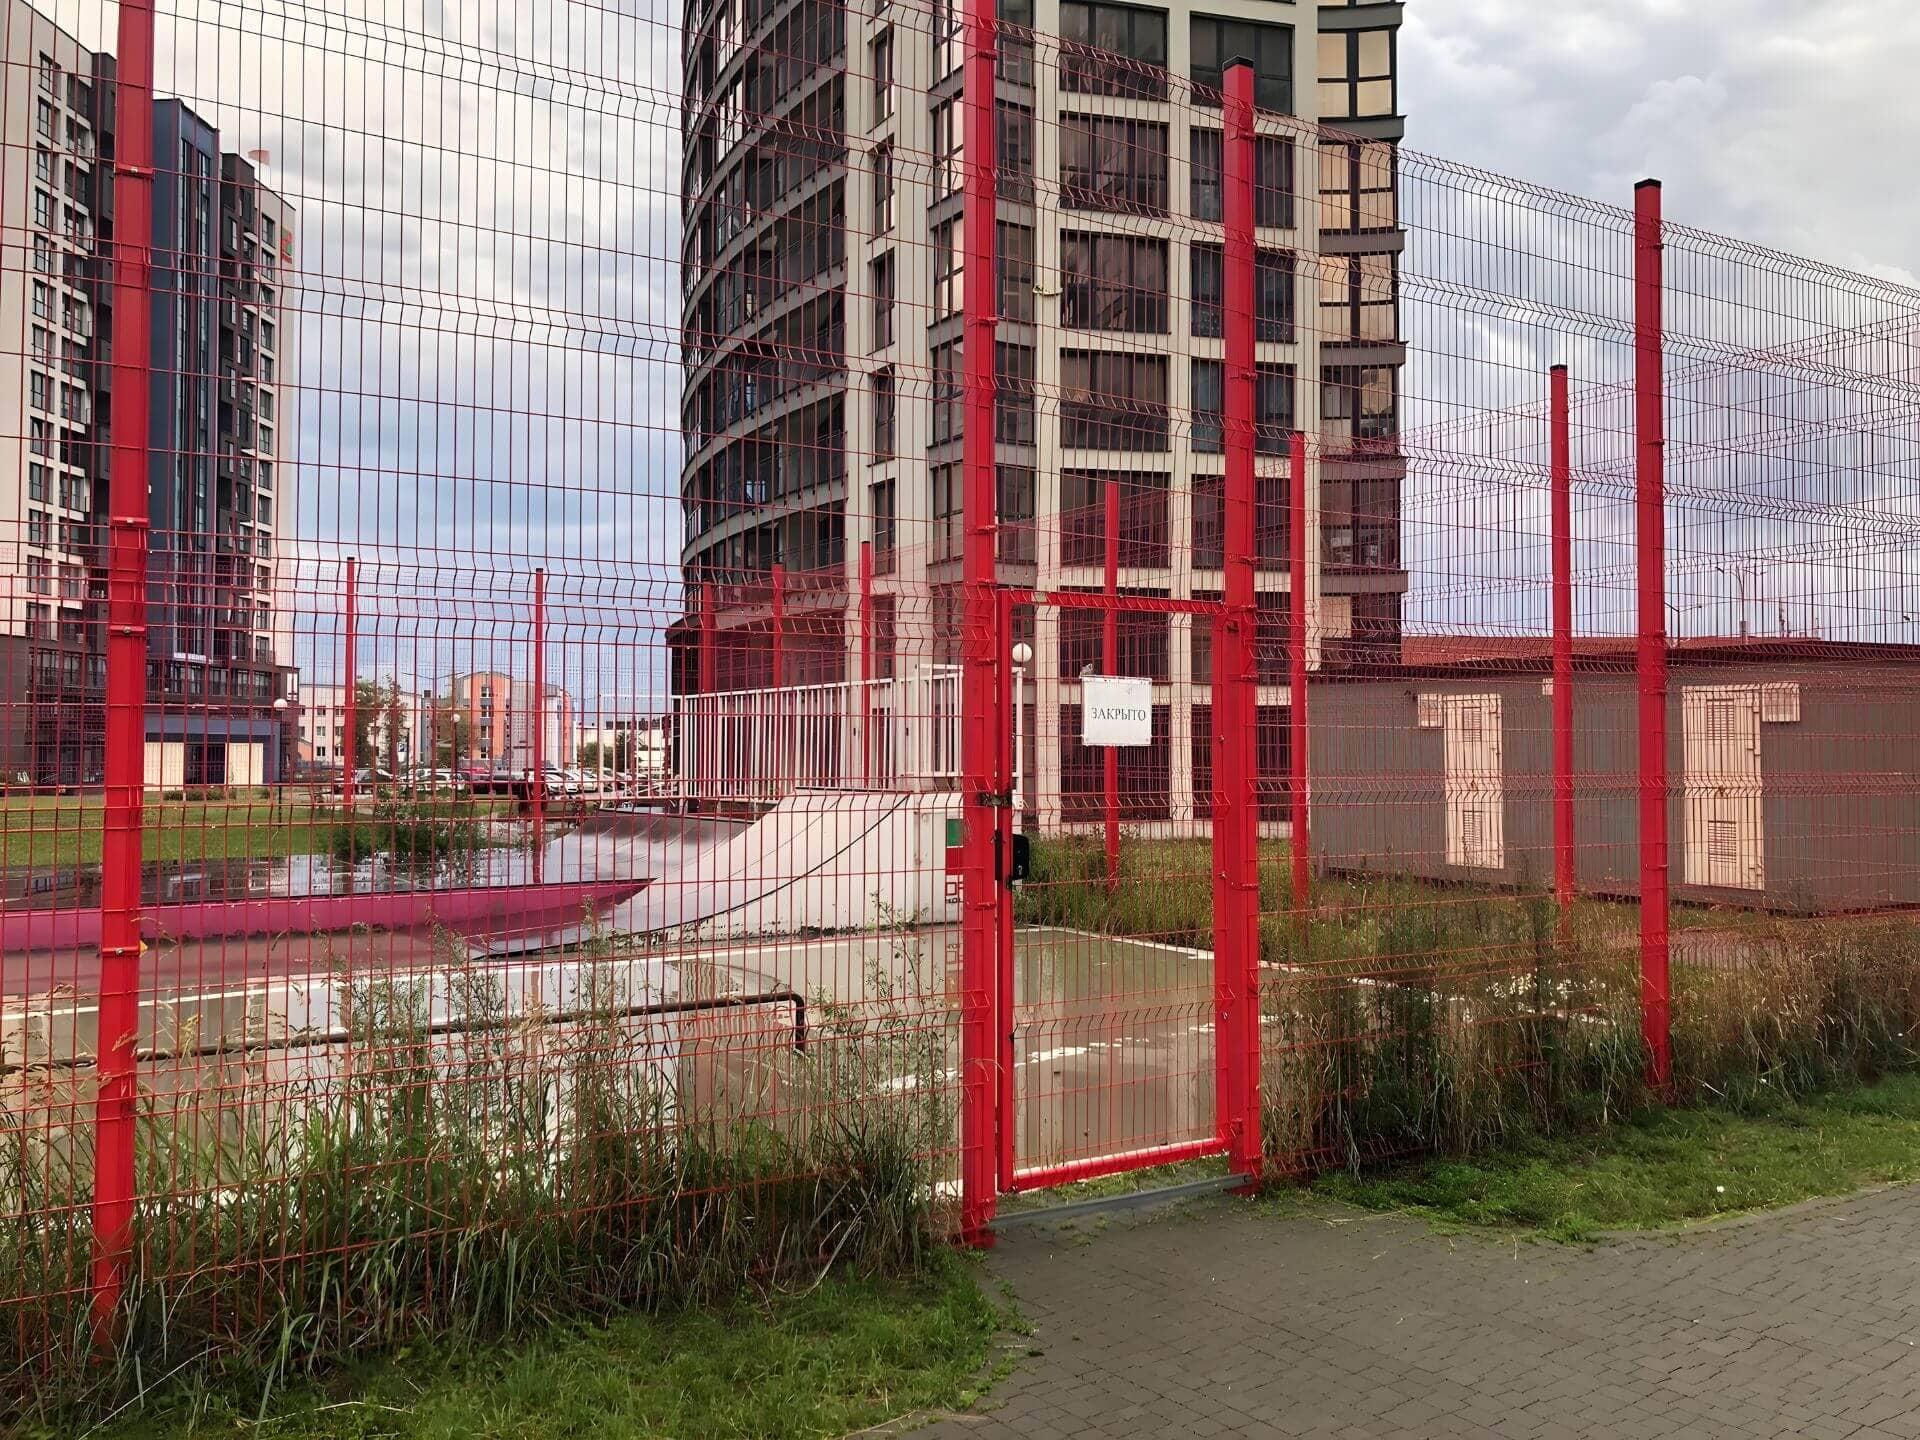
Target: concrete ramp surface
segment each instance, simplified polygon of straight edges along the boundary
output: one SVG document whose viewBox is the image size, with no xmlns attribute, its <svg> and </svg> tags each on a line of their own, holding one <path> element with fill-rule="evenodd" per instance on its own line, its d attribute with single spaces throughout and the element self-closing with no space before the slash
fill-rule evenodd
<svg viewBox="0 0 1920 1440">
<path fill-rule="evenodd" d="M 948 820 L 959 815 L 957 796 L 946 794 L 857 791 L 805 791 L 790 796 L 756 822 L 731 838 L 709 833 L 705 845 L 679 850 L 680 866 L 651 876 L 645 891 L 607 912 L 603 931 L 706 939 L 785 935 L 865 928 L 886 923 L 946 923 L 959 917 L 958 893 L 946 874 Z"/>
</svg>

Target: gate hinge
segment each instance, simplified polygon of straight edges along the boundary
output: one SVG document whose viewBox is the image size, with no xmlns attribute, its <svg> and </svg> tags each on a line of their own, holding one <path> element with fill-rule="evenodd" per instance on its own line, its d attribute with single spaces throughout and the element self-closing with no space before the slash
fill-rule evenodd
<svg viewBox="0 0 1920 1440">
<path fill-rule="evenodd" d="M 1013 790 L 1010 788 L 1002 792 L 988 791 L 978 792 L 974 797 L 974 803 L 982 808 L 995 809 L 1016 809 L 1016 803 Z"/>
</svg>

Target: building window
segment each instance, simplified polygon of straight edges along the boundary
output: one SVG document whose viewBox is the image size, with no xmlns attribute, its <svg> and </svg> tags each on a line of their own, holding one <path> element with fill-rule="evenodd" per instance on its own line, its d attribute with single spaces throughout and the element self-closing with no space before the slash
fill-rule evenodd
<svg viewBox="0 0 1920 1440">
<path fill-rule="evenodd" d="M 1263 342 L 1291 342 L 1294 337 L 1294 303 L 1296 262 L 1293 252 L 1261 249 L 1256 253 L 1256 339 Z M 1192 334 L 1198 337 L 1218 337 L 1223 334 L 1224 298 L 1223 250 L 1221 246 L 1195 244 L 1191 250 Z"/>
<path fill-rule="evenodd" d="M 1031 323 L 1034 315 L 1034 284 L 1033 231 L 1030 227 L 1001 222 L 997 226 L 996 262 L 998 273 L 999 308 L 1001 320 L 1019 323 Z"/>
<path fill-rule="evenodd" d="M 1321 155 L 1321 223 L 1324 230 L 1346 233 L 1393 230 L 1396 225 L 1396 149 L 1384 142 L 1323 143 Z"/>
<path fill-rule="evenodd" d="M 895 452 L 897 425 L 895 379 L 893 368 L 889 367 L 875 372 L 871 378 L 873 410 L 873 435 L 871 460 L 875 463 L 891 459 Z"/>
<path fill-rule="evenodd" d="M 933 269 L 933 306 L 931 318 L 935 320 L 959 314 L 964 309 L 964 286 L 963 221 L 957 217 L 932 228 Z"/>
<path fill-rule="evenodd" d="M 52 454 L 52 428 L 49 422 L 37 418 L 30 420 L 30 450 L 33 455 L 46 457 Z"/>
<path fill-rule="evenodd" d="M 996 344 L 996 441 L 1003 444 L 1032 445 L 1036 443 L 1036 407 L 1033 348 L 1003 343 Z"/>
<path fill-rule="evenodd" d="M 953 464 L 934 466 L 931 473 L 932 530 L 928 558 L 934 561 L 961 559 L 964 501 L 964 485 L 961 466 Z M 935 630 L 937 635 L 946 628 L 936 623 Z"/>
<path fill-rule="evenodd" d="M 54 182 L 54 165 L 52 152 L 44 147 L 37 147 L 35 154 L 35 179 L 40 183 L 51 187 Z"/>
<path fill-rule="evenodd" d="M 874 336 L 873 347 L 876 351 L 890 346 L 894 339 L 894 254 L 890 251 L 875 258 L 870 264 Z"/>
<path fill-rule="evenodd" d="M 61 67 L 47 54 L 41 53 L 38 58 L 38 81 L 40 90 L 49 95 L 57 95 Z"/>
<path fill-rule="evenodd" d="M 1389 367 L 1330 367 L 1322 371 L 1322 431 L 1329 448 L 1383 448 L 1377 442 L 1391 441 L 1397 432 L 1395 371 Z"/>
<path fill-rule="evenodd" d="M 931 347 L 932 397 L 932 417 L 931 444 L 938 445 L 960 438 L 963 419 L 963 384 L 962 347 L 958 340 Z"/>
<path fill-rule="evenodd" d="M 1285 113 L 1292 113 L 1293 27 L 1196 15 L 1191 20 L 1191 79 L 1195 87 L 1194 102 L 1205 105 L 1217 105 L 1224 86 L 1224 66 L 1229 60 L 1243 57 L 1252 61 L 1254 69 L 1254 100 L 1256 108 Z"/>
<path fill-rule="evenodd" d="M 1255 139 L 1255 225 L 1272 228 L 1290 228 L 1294 223 L 1293 141 L 1289 138 L 1261 136 Z M 1195 218 L 1203 220 L 1223 220 L 1223 142 L 1220 130 L 1194 129 L 1190 134 L 1192 153 L 1190 205 Z"/>
<path fill-rule="evenodd" d="M 952 0 L 934 0 L 932 17 L 933 79 L 937 81 L 952 73 L 960 66 L 965 19 Z"/>
<path fill-rule="evenodd" d="M 1326 341 L 1393 342 L 1397 337 L 1397 294 L 1395 256 L 1389 254 L 1348 256 L 1343 267 L 1336 268 L 1321 288 L 1321 332 Z"/>
<path fill-rule="evenodd" d="M 897 543 L 897 481 L 891 479 L 869 486 L 873 533 L 873 552 L 875 573 L 891 574 L 895 567 L 895 554 Z"/>
<path fill-rule="evenodd" d="M 59 502 L 65 508 L 86 511 L 91 507 L 91 482 L 87 476 L 62 473 L 58 487 L 60 491 Z"/>
<path fill-rule="evenodd" d="M 54 202 L 50 193 L 37 189 L 34 193 L 34 219 L 36 226 L 44 230 L 51 230 L 55 224 Z"/>
<path fill-rule="evenodd" d="M 1022 203 L 1031 203 L 1034 196 L 1034 113 L 1028 108 L 1000 102 L 996 110 L 998 163 L 996 186 L 999 197 Z"/>
<path fill-rule="evenodd" d="M 1349 32 L 1327 32 L 1319 35 L 1319 81 L 1320 119 L 1341 119 L 1386 116 L 1396 113 L 1394 73 L 1394 33 L 1391 29 Z"/>
<path fill-rule="evenodd" d="M 1062 270 L 1063 322 L 1068 328 L 1137 333 L 1166 333 L 1168 322 L 1168 242 L 1127 236 L 1068 232 L 1062 236 Z"/>
<path fill-rule="evenodd" d="M 36 234 L 33 239 L 33 262 L 35 271 L 41 274 L 51 275 L 55 273 L 56 265 L 56 252 L 54 243 L 48 236 Z"/>
<path fill-rule="evenodd" d="M 893 114 L 895 98 L 893 51 L 893 32 L 890 26 L 881 32 L 870 44 L 871 69 L 873 85 L 874 121 L 885 120 Z"/>
<path fill-rule="evenodd" d="M 1166 11 L 1082 0 L 1064 0 L 1059 8 L 1061 89 L 1071 93 L 1165 99 L 1167 92 L 1168 24 Z"/>
<path fill-rule="evenodd" d="M 1032 468 L 1000 465 L 997 469 L 997 507 L 998 559 L 1003 563 L 1032 564 L 1035 558 L 1036 479 Z"/>
<path fill-rule="evenodd" d="M 1255 452 L 1265 455 L 1286 454 L 1294 426 L 1294 371 L 1292 366 L 1263 364 L 1256 366 Z M 1191 446 L 1196 454 L 1218 454 L 1224 451 L 1224 373 L 1221 361 L 1195 360 L 1191 364 Z"/>
<path fill-rule="evenodd" d="M 28 557 L 27 589 L 29 593 L 47 595 L 52 594 L 52 569 L 50 560 L 44 557 Z"/>
<path fill-rule="evenodd" d="M 30 545 L 45 547 L 51 543 L 51 532 L 50 517 L 44 512 L 31 509 L 28 513 L 28 541 Z"/>
<path fill-rule="evenodd" d="M 884 234 L 892 229 L 895 221 L 895 185 L 893 167 L 893 144 L 888 142 L 876 147 L 872 155 L 873 212 L 873 230 L 875 234 Z"/>
<path fill-rule="evenodd" d="M 951 100 L 935 106 L 931 114 L 934 164 L 934 181 L 932 200 L 960 192 L 964 184 L 964 119 L 960 100 Z"/>
<path fill-rule="evenodd" d="M 30 405 L 34 408 L 50 412 L 53 408 L 53 384 L 51 376 L 37 372 L 29 372 Z"/>
<path fill-rule="evenodd" d="M 1168 205 L 1168 131 L 1165 124 L 1070 114 L 1061 117 L 1061 179 L 1063 203 L 1069 208 L 1164 216 Z"/>
<path fill-rule="evenodd" d="M 1218 361 L 1194 359 L 1190 368 L 1190 444 L 1193 451 L 1200 454 L 1219 454 L 1223 452 L 1223 416 L 1224 412 L 1223 365 Z"/>
<path fill-rule="evenodd" d="M 53 362 L 53 348 L 51 332 L 45 328 L 37 325 L 31 328 L 30 337 L 31 352 L 33 359 L 42 364 L 50 366 Z"/>
<path fill-rule="evenodd" d="M 55 111 L 52 102 L 42 99 L 37 102 L 36 119 L 36 127 L 39 135 L 50 141 L 56 139 Z"/>
<path fill-rule="evenodd" d="M 1106 497 L 1109 484 L 1114 486 L 1119 514 L 1118 557 L 1122 566 L 1160 568 L 1170 564 L 1168 487 L 1169 477 L 1163 473 L 1066 469 L 1060 472 L 1061 511 L 1059 525 L 1062 563 L 1068 565 L 1102 565 L 1107 542 Z"/>
<path fill-rule="evenodd" d="M 1061 400 L 1062 444 L 1068 447 L 1141 453 L 1163 453 L 1168 447 L 1168 362 L 1165 357 L 1101 351 L 1064 351 L 1061 356 Z"/>
</svg>

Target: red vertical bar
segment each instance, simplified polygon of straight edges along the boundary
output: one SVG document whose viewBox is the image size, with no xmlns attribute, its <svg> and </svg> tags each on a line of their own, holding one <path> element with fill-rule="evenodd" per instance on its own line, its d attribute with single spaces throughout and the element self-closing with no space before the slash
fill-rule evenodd
<svg viewBox="0 0 1920 1440">
<path fill-rule="evenodd" d="M 1663 1095 L 1671 1091 L 1669 936 L 1667 696 L 1664 487 L 1663 253 L 1660 183 L 1644 179 L 1635 191 L 1636 504 L 1638 603 L 1637 677 L 1638 681 L 1641 860 L 1641 939 L 1643 1032 L 1651 1084 Z"/>
<path fill-rule="evenodd" d="M 699 608 L 698 689 L 704 695 L 713 693 L 717 689 L 715 648 L 716 638 L 716 618 L 714 586 L 710 580 L 700 584 Z"/>
<path fill-rule="evenodd" d="M 995 851 L 1004 843 L 999 779 L 1002 746 L 996 732 L 1000 662 L 996 596 L 995 372 L 995 236 L 996 219 L 995 0 L 968 0 L 966 12 L 964 179 L 964 432 L 963 811 L 962 1092 L 962 1235 L 973 1244 L 991 1243 L 987 1226 L 995 1210 L 997 1094 L 995 1040 L 998 916 L 1002 892 Z"/>
<path fill-rule="evenodd" d="M 355 767 L 357 763 L 357 663 L 358 589 L 357 558 L 350 556 L 346 559 L 344 585 L 344 611 L 343 680 L 342 695 L 347 742 L 342 777 L 342 807 L 351 814 L 355 804 Z"/>
<path fill-rule="evenodd" d="M 1109 889 L 1117 887 L 1119 874 L 1119 832 L 1118 751 L 1109 745 L 1103 752 L 1103 792 L 1106 873 Z M 1103 484 L 1105 538 L 1104 557 L 1104 591 L 1109 598 L 1117 597 L 1120 554 L 1120 501 L 1117 481 L 1110 479 Z M 1109 607 L 1103 615 L 1102 671 L 1109 676 L 1118 674 L 1118 610 Z"/>
<path fill-rule="evenodd" d="M 1307 650 L 1307 608 L 1308 604 L 1307 541 L 1308 524 L 1306 447 L 1303 433 L 1296 431 L 1291 438 L 1289 481 L 1289 723 L 1290 843 L 1292 900 L 1300 926 L 1304 927 L 1310 898 L 1309 710 Z"/>
<path fill-rule="evenodd" d="M 1013 906 L 1010 902 L 999 906 L 994 1025 L 997 1056 L 998 1176 L 1001 1190 L 1012 1190 L 1017 1163 L 1014 1120 L 1018 1098 L 1015 1088 L 1015 1038 L 1017 985 Z M 1000 687 L 999 731 L 1010 748 L 1014 735 L 1014 710 L 1023 698 L 1016 693 L 1009 668 Z M 1012 593 L 1000 590 L 999 633 L 1003 644 L 1010 644 L 1014 634 Z M 1013 752 L 1009 747 L 1005 783 L 1011 787 Z M 1005 811 L 1008 826 L 1012 825 L 1012 811 Z"/>
<path fill-rule="evenodd" d="M 697 683 L 699 694 L 704 697 L 712 695 L 717 689 L 716 664 L 716 630 L 715 591 L 712 581 L 702 581 L 699 590 Z M 695 732 L 695 783 L 704 799 L 708 783 L 717 780 L 717 749 L 720 730 L 717 711 L 696 711 Z M 704 713 L 708 722 L 702 727 L 697 717 Z"/>
<path fill-rule="evenodd" d="M 531 644 L 532 698 L 531 776 L 529 790 L 532 830 L 532 854 L 535 870 L 534 881 L 537 885 L 545 880 L 542 872 L 546 799 L 544 772 L 546 758 L 545 749 L 546 697 L 545 672 L 545 568 L 536 568 L 533 579 L 533 607 Z"/>
<path fill-rule="evenodd" d="M 784 685 L 784 642 L 786 595 L 786 572 L 784 564 L 775 563 L 771 572 L 771 686 L 777 690 Z"/>
<path fill-rule="evenodd" d="M 151 362 L 152 114 L 154 15 L 151 0 L 122 0 L 119 10 L 116 97 L 118 132 L 114 179 L 118 220 L 113 251 L 114 345 L 113 378 L 116 393 L 131 398 L 113 420 L 109 507 L 108 683 L 105 723 L 102 904 L 93 1224 L 92 1313 L 98 1335 L 109 1341 L 121 1300 L 132 1241 L 136 1172 L 135 1057 L 141 953 L 140 922 L 145 750 L 147 560 L 149 543 L 149 391 Z"/>
<path fill-rule="evenodd" d="M 784 647 L 786 589 L 786 572 L 784 564 L 776 563 L 771 567 L 770 642 L 770 685 L 773 693 L 767 696 L 768 717 L 771 721 L 771 752 L 768 758 L 776 790 L 785 782 L 788 772 L 788 748 L 793 746 L 796 784 L 799 780 L 798 761 L 798 736 L 789 726 L 798 727 L 797 717 L 790 718 L 780 691 L 784 684 L 785 655 Z"/>
<path fill-rule="evenodd" d="M 864 540 L 860 546 L 859 565 L 858 629 L 859 639 L 859 674 L 861 682 L 861 774 L 863 781 L 870 781 L 873 766 L 872 707 L 872 684 L 874 677 L 874 606 L 873 585 L 874 577 L 872 543 Z"/>
<path fill-rule="evenodd" d="M 1255 294 L 1253 68 L 1245 59 L 1235 58 L 1225 68 L 1223 115 L 1223 271 L 1226 294 L 1240 299 L 1224 308 L 1224 617 L 1217 626 L 1213 685 L 1215 908 L 1216 1076 L 1218 1125 L 1236 1171 L 1257 1174 L 1261 1152 L 1259 1101 L 1259 978 L 1256 686 L 1253 653 L 1256 579 L 1255 470 L 1255 330 L 1251 298 Z"/>
<path fill-rule="evenodd" d="M 1571 487 L 1569 379 L 1566 365 L 1555 365 L 1550 371 L 1551 409 L 1550 469 L 1551 475 L 1553 678 L 1554 813 L 1555 881 L 1556 900 L 1563 909 L 1572 903 L 1576 887 L 1574 833 L 1573 734 L 1574 701 L 1573 697 Z"/>
</svg>

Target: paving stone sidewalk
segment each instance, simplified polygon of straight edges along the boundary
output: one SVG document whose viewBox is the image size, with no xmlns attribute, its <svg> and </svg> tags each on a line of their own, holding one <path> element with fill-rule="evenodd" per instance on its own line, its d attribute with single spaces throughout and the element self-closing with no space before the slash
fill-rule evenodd
<svg viewBox="0 0 1920 1440">
<path fill-rule="evenodd" d="M 1286 1219 L 1224 1197 L 1156 1215 L 1117 1217 L 1090 1231 L 1020 1229 L 1003 1238 L 989 1265 L 1016 1293 L 1035 1349 L 977 1410 L 913 1432 L 924 1440 L 1134 1440 L 1144 1436 L 1435 1437 L 1733 1437 L 1802 1436 L 1825 1440 L 1920 1437 L 1920 1188 L 1895 1188 L 1678 1236 L 1619 1240 L 1592 1249 L 1438 1234 L 1419 1221 L 1316 1206 Z"/>
</svg>

